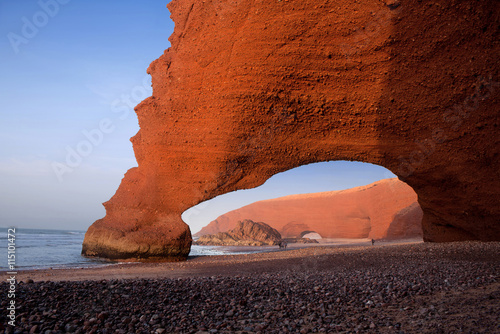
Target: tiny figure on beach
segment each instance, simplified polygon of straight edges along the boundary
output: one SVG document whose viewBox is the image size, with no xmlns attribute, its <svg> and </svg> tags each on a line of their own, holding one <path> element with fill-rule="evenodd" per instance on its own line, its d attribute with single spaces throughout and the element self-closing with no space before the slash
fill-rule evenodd
<svg viewBox="0 0 500 334">
<path fill-rule="evenodd" d="M 280 241 L 279 244 L 279 248 L 282 249 L 282 248 L 286 249 L 287 245 L 287 242 L 285 241 Z"/>
<path fill-rule="evenodd" d="M 374 245 L 375 241 L 374 239 L 371 239 L 372 247 Z"/>
</svg>

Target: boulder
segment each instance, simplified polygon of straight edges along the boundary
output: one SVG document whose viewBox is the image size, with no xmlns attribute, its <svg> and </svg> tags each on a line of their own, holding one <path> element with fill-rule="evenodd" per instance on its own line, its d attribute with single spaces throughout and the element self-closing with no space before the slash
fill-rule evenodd
<svg viewBox="0 0 500 334">
<path fill-rule="evenodd" d="M 229 231 L 210 235 L 205 235 L 199 238 L 194 244 L 201 245 L 237 246 L 253 246 L 274 245 L 278 245 L 281 240 L 281 235 L 277 230 L 262 222 L 256 222 L 247 219 L 242 221 L 237 222 L 235 228 Z"/>
</svg>

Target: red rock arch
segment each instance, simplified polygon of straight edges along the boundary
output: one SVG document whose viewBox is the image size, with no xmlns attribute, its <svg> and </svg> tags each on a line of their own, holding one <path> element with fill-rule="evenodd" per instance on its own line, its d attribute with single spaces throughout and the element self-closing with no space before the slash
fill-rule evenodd
<svg viewBox="0 0 500 334">
<path fill-rule="evenodd" d="M 284 1 L 174 0 L 169 5 L 176 28 L 170 39 L 172 46 L 149 66 L 154 94 L 136 107 L 141 130 L 132 139 L 139 167 L 128 171 L 113 199 L 105 203 L 107 216 L 91 225 L 85 237 L 82 254 L 114 258 L 139 257 L 186 258 L 191 244 L 190 230 L 181 220 L 181 213 L 191 206 L 229 191 L 257 186 L 276 173 L 308 163 L 335 160 L 354 160 L 373 163 L 388 168 L 415 190 L 424 213 L 423 223 L 424 239 L 428 241 L 479 240 L 500 240 L 499 169 L 499 123 L 498 32 L 499 8 L 494 0 L 480 2 L 441 0 L 431 3 L 412 1 L 391 1 L 390 7 L 382 1 Z"/>
<path fill-rule="evenodd" d="M 300 233 L 299 237 L 302 238 L 306 235 L 309 234 L 313 234 L 311 233 L 318 234 L 318 235 L 320 234 L 312 230 L 310 231 L 304 231 L 301 233 Z"/>
</svg>

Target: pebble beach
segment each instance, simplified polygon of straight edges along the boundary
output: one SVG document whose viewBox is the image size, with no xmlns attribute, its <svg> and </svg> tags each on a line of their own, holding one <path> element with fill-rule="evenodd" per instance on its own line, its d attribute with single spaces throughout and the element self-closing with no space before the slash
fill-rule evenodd
<svg viewBox="0 0 500 334">
<path fill-rule="evenodd" d="M 269 253 L 194 257 L 185 262 L 169 263 L 140 263 L 120 264 L 97 268 L 23 271 L 18 273 L 16 327 L 8 326 L 6 316 L 2 313 L 3 332 L 8 333 L 302 333 L 500 333 L 500 243 L 460 242 L 439 244 L 416 242 L 367 245 L 309 247 Z M 7 282 L 1 282 L 0 289 L 7 291 Z M 2 298 L 1 307 L 5 310 L 8 302 Z"/>
</svg>

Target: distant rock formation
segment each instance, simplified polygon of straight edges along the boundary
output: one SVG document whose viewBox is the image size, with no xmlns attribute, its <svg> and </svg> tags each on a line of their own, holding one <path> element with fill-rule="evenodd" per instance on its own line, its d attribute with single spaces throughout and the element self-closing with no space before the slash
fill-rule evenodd
<svg viewBox="0 0 500 334">
<path fill-rule="evenodd" d="M 421 222 L 423 213 L 417 202 L 417 196 L 412 188 L 397 179 L 393 178 L 379 181 L 366 186 L 358 187 L 346 190 L 289 196 L 268 200 L 260 201 L 222 215 L 202 229 L 196 236 L 227 231 L 235 227 L 236 223 L 244 218 L 265 222 L 279 231 L 283 238 L 299 238 L 309 233 L 318 233 L 323 238 L 355 238 L 396 239 L 418 237 L 422 237 L 422 231 Z"/>
<path fill-rule="evenodd" d="M 201 245 L 213 245 L 236 246 L 253 246 L 276 245 L 281 241 L 281 235 L 277 230 L 262 222 L 256 222 L 247 219 L 242 221 L 237 222 L 235 228 L 229 231 L 217 233 L 217 234 L 201 236 L 194 244 Z"/>
</svg>

